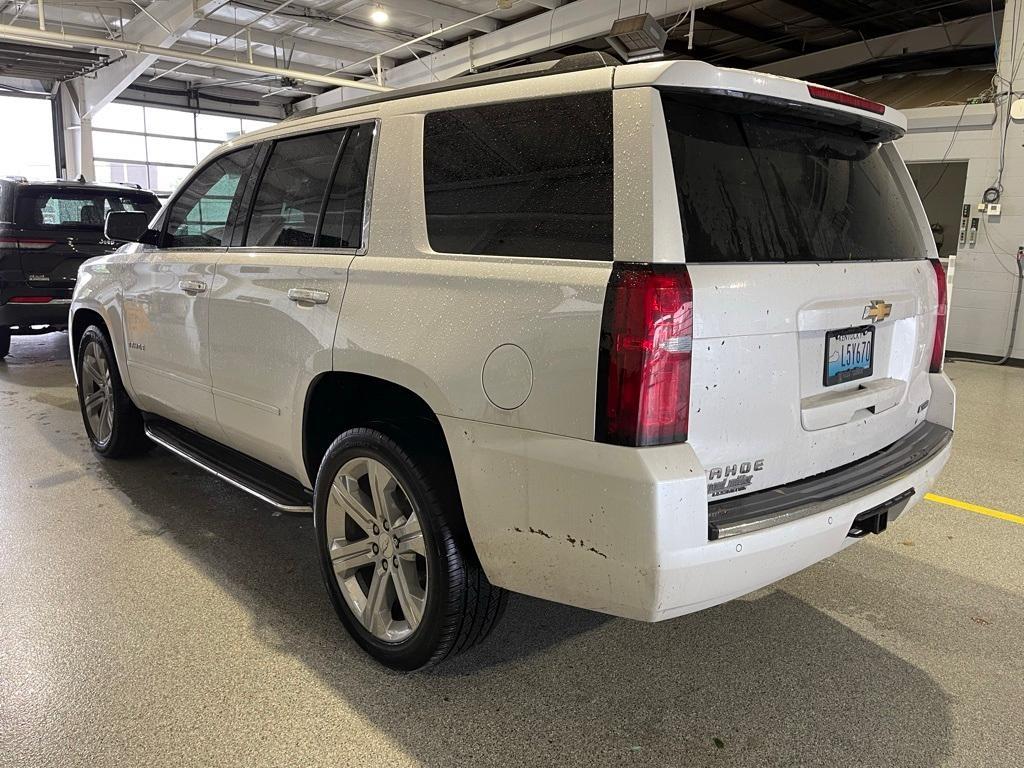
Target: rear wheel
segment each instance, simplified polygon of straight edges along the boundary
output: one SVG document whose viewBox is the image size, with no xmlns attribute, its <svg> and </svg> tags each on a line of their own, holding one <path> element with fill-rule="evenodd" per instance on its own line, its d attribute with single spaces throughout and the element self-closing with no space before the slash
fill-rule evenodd
<svg viewBox="0 0 1024 768">
<path fill-rule="evenodd" d="M 151 445 L 145 436 L 142 416 L 125 391 L 109 341 L 103 331 L 96 326 L 88 326 L 78 344 L 77 360 L 79 401 L 86 430 L 93 448 L 98 453 L 107 458 L 121 458 L 143 453 Z"/>
<path fill-rule="evenodd" d="M 388 667 L 407 671 L 429 666 L 482 640 L 491 631 L 504 609 L 508 593 L 489 584 L 468 542 L 450 466 L 436 459 L 438 451 L 408 450 L 377 429 L 358 428 L 345 431 L 329 448 L 317 476 L 314 511 L 321 566 L 332 602 L 345 628 L 366 651 Z"/>
<path fill-rule="evenodd" d="M 9 352 L 10 348 L 11 332 L 9 327 L 4 326 L 0 326 L 0 359 L 6 357 Z"/>
</svg>

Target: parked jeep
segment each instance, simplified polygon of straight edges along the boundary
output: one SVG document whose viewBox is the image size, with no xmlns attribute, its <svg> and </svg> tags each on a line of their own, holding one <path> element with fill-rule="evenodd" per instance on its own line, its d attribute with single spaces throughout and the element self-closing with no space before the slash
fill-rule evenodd
<svg viewBox="0 0 1024 768">
<path fill-rule="evenodd" d="M 69 181 L 31 182 L 23 178 L 0 178 L 0 359 L 8 355 L 11 334 L 66 328 L 72 292 L 80 265 L 88 258 L 113 251 L 117 246 L 103 236 L 104 215 L 111 211 L 138 211 L 152 217 L 159 209 L 159 201 L 153 193 L 124 185 L 103 185 Z"/>
<path fill-rule="evenodd" d="M 71 340 L 86 431 L 97 453 L 112 458 L 138 453 L 148 439 L 282 509 L 313 512 L 326 588 L 343 624 L 362 647 L 389 667 L 416 670 L 479 642 L 495 626 L 509 590 L 646 622 L 672 618 L 741 596 L 833 555 L 868 533 L 879 533 L 929 489 L 950 453 L 955 393 L 943 371 L 946 283 L 919 199 L 893 143 L 906 129 L 899 112 L 855 96 L 797 81 L 685 61 L 622 65 L 576 57 L 383 95 L 330 113 L 297 118 L 226 143 L 189 177 L 152 222 L 139 212 L 110 213 L 107 235 L 131 243 L 82 267 L 72 307 Z"/>
</svg>

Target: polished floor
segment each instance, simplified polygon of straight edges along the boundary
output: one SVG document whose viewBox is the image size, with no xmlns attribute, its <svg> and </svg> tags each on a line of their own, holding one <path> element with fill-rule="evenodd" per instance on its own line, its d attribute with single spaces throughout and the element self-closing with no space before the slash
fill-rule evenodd
<svg viewBox="0 0 1024 768">
<path fill-rule="evenodd" d="M 337 625 L 320 583 L 309 518 L 280 514 L 158 449 L 142 461 L 100 462 L 88 449 L 78 412 L 63 334 L 14 339 L 11 356 L 0 364 L 0 765 L 13 767 L 198 766 L 623 766 L 1024 766 L 1024 524 L 925 501 L 887 532 L 749 598 L 665 623 L 648 626 L 525 598 L 514 598 L 503 623 L 486 645 L 431 673 L 404 677 L 382 670 L 361 653 Z M 936 494 L 1024 517 L 1024 370 L 952 362 L 947 368 L 959 387 L 960 409 L 953 457 L 935 490 Z"/>
</svg>

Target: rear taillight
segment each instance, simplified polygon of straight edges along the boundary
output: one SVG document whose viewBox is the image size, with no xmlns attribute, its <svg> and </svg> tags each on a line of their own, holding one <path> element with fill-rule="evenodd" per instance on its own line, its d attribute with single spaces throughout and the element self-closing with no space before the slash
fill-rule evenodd
<svg viewBox="0 0 1024 768">
<path fill-rule="evenodd" d="M 9 299 L 9 303 L 30 304 L 35 304 L 48 303 L 54 299 L 50 296 L 16 296 Z"/>
<path fill-rule="evenodd" d="M 941 372 L 943 368 L 947 311 L 947 285 L 946 274 L 942 264 L 938 259 L 932 259 L 931 263 L 934 269 L 937 287 L 937 300 L 936 319 L 930 367 L 930 372 L 935 373 Z"/>
<path fill-rule="evenodd" d="M 0 237 L 0 248 L 18 248 L 26 250 L 43 250 L 48 248 L 55 244 L 55 240 L 28 238 L 4 237 Z"/>
<path fill-rule="evenodd" d="M 883 104 L 859 97 L 845 92 L 814 85 L 808 85 L 809 94 L 812 98 L 858 109 L 881 115 L 886 111 Z"/>
<path fill-rule="evenodd" d="M 693 292 L 689 276 L 684 265 L 662 265 L 615 262 L 605 300 L 600 347 L 596 437 L 598 441 L 628 446 L 650 446 L 682 442 L 687 440 L 693 332 Z"/>
</svg>

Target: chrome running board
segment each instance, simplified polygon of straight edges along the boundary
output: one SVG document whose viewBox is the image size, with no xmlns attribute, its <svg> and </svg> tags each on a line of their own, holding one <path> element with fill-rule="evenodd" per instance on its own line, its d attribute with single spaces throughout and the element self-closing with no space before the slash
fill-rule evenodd
<svg viewBox="0 0 1024 768">
<path fill-rule="evenodd" d="M 165 420 L 152 418 L 147 418 L 145 433 L 154 442 L 183 459 L 243 491 L 280 510 L 292 513 L 312 513 L 312 493 L 292 478 L 277 470 L 218 443 Z"/>
</svg>

